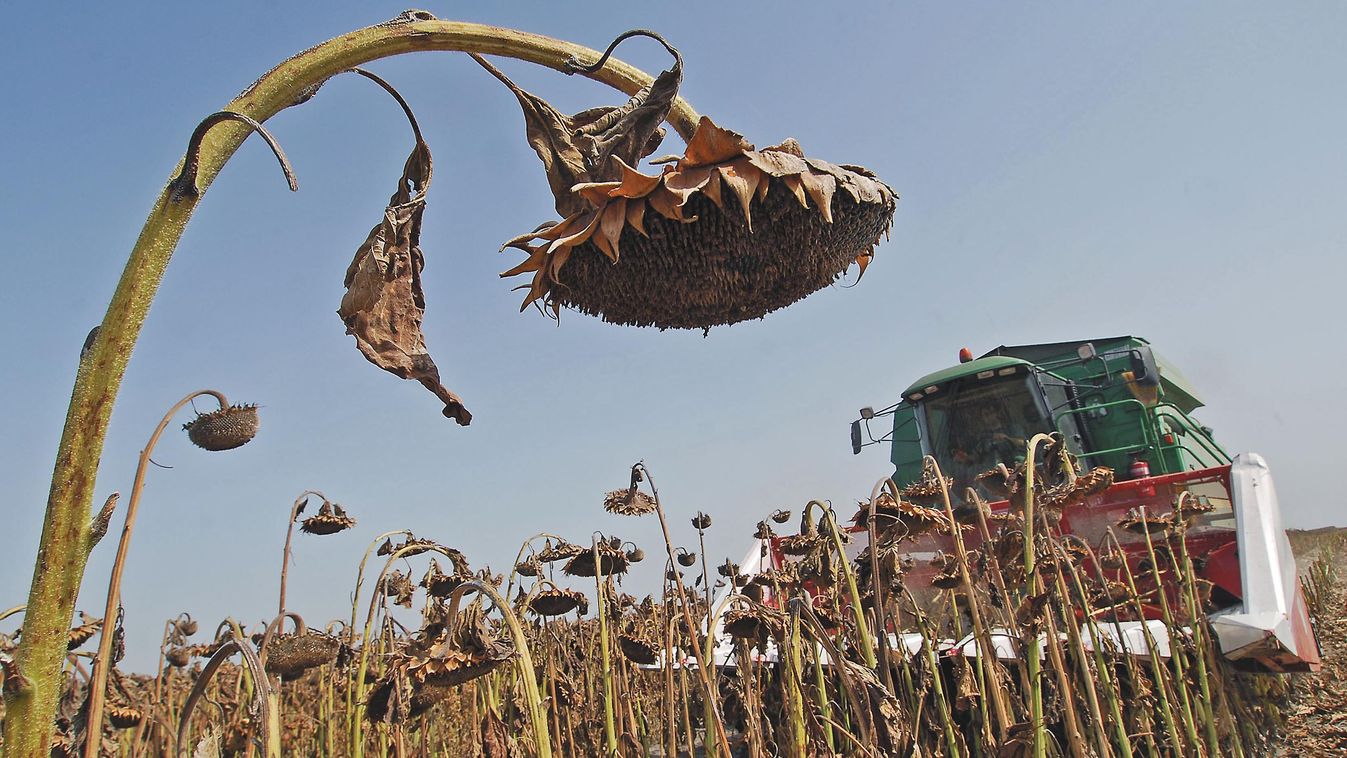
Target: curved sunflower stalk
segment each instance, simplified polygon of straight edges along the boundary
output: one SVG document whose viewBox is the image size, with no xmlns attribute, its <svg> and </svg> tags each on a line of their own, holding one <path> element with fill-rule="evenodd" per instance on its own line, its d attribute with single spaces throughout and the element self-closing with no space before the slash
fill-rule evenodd
<svg viewBox="0 0 1347 758">
<path fill-rule="evenodd" d="M 536 672 L 527 637 L 518 618 L 510 608 L 509 604 L 489 582 L 470 580 L 456 588 L 450 598 L 451 618 L 456 612 L 459 601 L 467 592 L 477 592 L 487 597 L 503 617 L 514 645 L 516 664 L 519 678 L 523 683 L 525 699 L 533 732 L 535 752 L 541 758 L 550 758 L 552 741 L 548 727 L 548 721 L 538 686 Z"/>
<path fill-rule="evenodd" d="M 827 524 L 826 531 L 839 558 L 838 563 L 844 577 L 856 626 L 859 648 L 866 666 L 873 670 L 877 668 L 878 662 L 875 650 L 875 640 L 872 636 L 865 614 L 863 600 L 854 571 L 847 558 L 835 512 L 828 503 L 817 500 L 811 500 L 806 504 L 802 518 L 804 523 L 812 523 L 812 513 L 816 509 L 821 512 L 820 520 Z"/>
<path fill-rule="evenodd" d="M 935 458 L 927 456 L 923 463 L 932 467 L 940 487 L 940 498 L 950 525 L 955 551 L 955 558 L 963 591 L 969 600 L 968 607 L 975 637 L 980 653 L 977 657 L 977 665 L 983 685 L 983 691 L 988 697 L 980 698 L 984 702 L 990 698 L 995 715 L 999 740 L 1004 740 L 1011 722 L 1010 710 L 1005 700 L 1005 690 L 991 634 L 982 616 L 981 607 L 969 570 L 972 561 L 966 549 L 959 521 L 955 517 L 948 485 Z M 979 516 L 984 518 L 979 505 L 975 504 L 979 511 Z M 984 738 L 990 738 L 990 732 L 984 734 Z"/>
<path fill-rule="evenodd" d="M 715 731 L 715 748 L 727 757 L 731 754 L 728 739 L 718 704 L 717 691 L 714 681 L 715 671 L 713 663 L 714 638 L 710 610 L 706 619 L 707 634 L 705 651 L 697 644 L 696 633 L 698 626 L 693 617 L 685 588 L 681 579 L 674 579 L 678 603 L 688 635 L 692 638 L 690 646 L 697 661 L 698 677 L 702 686 L 706 710 L 705 717 Z M 632 467 L 634 473 L 639 473 L 642 481 L 648 483 L 664 541 L 668 566 L 682 565 L 677 560 L 666 517 L 658 492 L 649 469 L 642 460 Z"/>
<path fill-rule="evenodd" d="M 246 640 L 237 623 L 230 620 L 232 637 L 213 654 L 197 679 L 185 702 L 180 716 L 175 747 L 175 755 L 184 756 L 193 713 L 211 680 L 216 676 L 224 662 L 236 653 L 242 656 L 244 664 L 240 675 L 246 680 L 251 697 L 251 711 L 254 721 L 261 724 L 263 753 L 268 758 L 281 758 L 281 750 L 278 695 L 273 689 L 257 654 Z"/>
<path fill-rule="evenodd" d="M 369 558 L 381 549 L 382 545 L 391 544 L 391 538 L 399 536 L 410 540 L 413 536 L 412 532 L 404 529 L 386 531 L 372 539 L 365 550 L 358 565 L 356 580 L 351 596 L 351 609 L 349 622 L 345 628 L 345 640 L 348 647 L 357 648 L 356 634 L 360 597 L 364 580 L 364 574 Z M 362 696 L 358 689 L 362 683 L 358 682 L 346 688 L 345 697 L 346 731 L 349 736 L 357 735 L 359 731 L 360 716 L 356 709 L 356 703 Z M 369 642 L 368 637 L 362 635 L 358 645 L 362 650 Z"/>
<path fill-rule="evenodd" d="M 210 388 L 190 393 L 179 400 L 164 414 L 140 453 L 116 554 L 110 575 L 97 655 L 94 660 L 87 714 L 88 733 L 84 751 L 85 758 L 96 758 L 101 733 L 109 672 L 116 662 L 113 658 L 113 625 L 120 607 L 121 584 L 151 457 L 160 438 L 175 415 L 199 397 L 210 397 L 218 403 L 218 409 L 206 414 L 200 414 L 182 427 L 194 444 L 206 450 L 219 451 L 237 448 L 252 440 L 259 428 L 256 405 L 231 405 L 223 393 Z M 107 501 L 102 511 L 90 527 L 88 541 L 84 551 L 86 556 L 106 531 L 118 496 L 115 492 Z"/>
<path fill-rule="evenodd" d="M 367 713 L 366 692 L 366 681 L 369 668 L 369 657 L 374 623 L 388 572 L 396 561 L 404 557 L 433 551 L 452 559 L 452 554 L 448 548 L 414 538 L 410 531 L 402 530 L 389 533 L 375 553 L 388 556 L 375 582 L 375 590 L 371 596 L 362 631 L 355 679 L 350 688 L 350 699 L 354 701 L 349 709 L 348 732 L 350 753 L 357 758 L 363 756 L 365 745 L 361 724 Z M 395 548 L 388 541 L 393 533 L 405 535 L 403 544 Z M 364 565 L 369 556 L 368 549 L 357 576 L 363 578 Z M 356 593 L 357 599 L 361 582 L 358 577 Z"/>
<path fill-rule="evenodd" d="M 1023 491 L 1024 527 L 1024 541 L 1023 566 L 1025 578 L 1025 603 L 1037 604 L 1041 592 L 1036 569 L 1037 548 L 1036 544 L 1034 511 L 1035 503 L 1035 452 L 1039 445 L 1052 441 L 1048 434 L 1036 434 L 1028 441 L 1024 469 L 1025 482 Z M 1032 731 L 1032 749 L 1034 758 L 1044 758 L 1046 754 L 1048 735 L 1044 719 L 1040 653 L 1036 630 L 1029 636 L 1025 657 L 1030 690 L 1030 727 Z"/>
</svg>

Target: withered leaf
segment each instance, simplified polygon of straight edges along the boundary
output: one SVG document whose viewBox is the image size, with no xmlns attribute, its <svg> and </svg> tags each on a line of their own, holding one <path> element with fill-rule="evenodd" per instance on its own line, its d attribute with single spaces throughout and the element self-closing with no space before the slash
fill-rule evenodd
<svg viewBox="0 0 1347 758">
<path fill-rule="evenodd" d="M 432 176 L 432 161 L 429 149 L 417 130 L 417 142 L 406 163 L 396 192 L 392 195 L 381 222 L 373 228 L 357 252 L 346 273 L 344 284 L 346 291 L 338 311 L 350 334 L 356 337 L 357 347 L 369 361 L 400 378 L 417 380 L 444 403 L 443 415 L 467 426 L 472 417 L 459 396 L 441 384 L 438 368 L 428 353 L 421 327 L 425 305 L 421 276 L 424 261 L 419 241 L 426 194 Z"/>
<path fill-rule="evenodd" d="M 589 207 L 571 191 L 576 184 L 621 180 L 625 177 L 621 166 L 613 157 L 631 167 L 656 150 L 666 133 L 661 126 L 677 94 L 682 78 L 682 62 L 675 52 L 675 64 L 620 106 L 606 106 L 589 109 L 571 116 L 564 115 L 542 99 L 520 88 L 501 72 L 480 56 L 473 54 L 474 59 L 508 88 L 519 100 L 526 122 L 526 138 L 543 162 L 558 213 L 564 218 Z"/>
</svg>

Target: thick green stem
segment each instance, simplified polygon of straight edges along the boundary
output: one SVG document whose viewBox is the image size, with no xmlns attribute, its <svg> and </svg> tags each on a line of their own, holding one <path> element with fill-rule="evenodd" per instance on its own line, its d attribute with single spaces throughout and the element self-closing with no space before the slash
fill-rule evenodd
<svg viewBox="0 0 1347 758">
<path fill-rule="evenodd" d="M 22 643 L 15 661 L 24 686 L 6 689 L 5 741 L 8 758 L 40 758 L 48 754 L 65 652 L 65 628 L 72 614 L 87 561 L 90 507 L 105 435 L 124 372 L 162 277 L 187 223 L 209 185 L 252 130 L 246 124 L 230 122 L 213 127 L 201 141 L 193 192 L 184 192 L 172 182 L 161 192 L 131 253 L 96 338 L 80 362 L 55 465 L 29 598 Z M 306 50 L 273 68 L 223 109 L 262 122 L 283 109 L 302 101 L 321 83 L 342 71 L 374 60 L 410 52 L 440 50 L 506 56 L 565 71 L 567 59 L 596 60 L 600 55 L 592 49 L 547 37 L 485 25 L 435 20 L 429 13 L 414 10 L 388 22 L 351 32 Z M 583 75 L 632 94 L 653 81 L 651 75 L 611 58 L 601 70 Z M 675 101 L 667 119 L 685 140 L 695 131 L 698 115 L 681 99 Z"/>
</svg>

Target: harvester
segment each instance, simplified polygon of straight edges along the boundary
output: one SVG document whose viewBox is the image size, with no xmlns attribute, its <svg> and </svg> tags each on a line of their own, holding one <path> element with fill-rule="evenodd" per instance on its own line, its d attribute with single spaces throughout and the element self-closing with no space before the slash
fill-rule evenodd
<svg viewBox="0 0 1347 758">
<path fill-rule="evenodd" d="M 1023 472 L 1028 440 L 1045 433 L 1083 472 L 1113 472 L 1104 486 L 1060 510 L 1054 526 L 1064 538 L 1089 549 L 1090 555 L 1112 554 L 1115 565 L 1088 567 L 1099 576 L 1160 576 L 1147 601 L 1113 615 L 1114 623 L 1103 625 L 1115 644 L 1128 649 L 1168 642 L 1156 593 L 1176 594 L 1164 575 L 1146 564 L 1162 529 L 1182 519 L 1181 541 L 1206 592 L 1206 611 L 1220 651 L 1234 666 L 1255 671 L 1316 671 L 1320 665 L 1319 652 L 1268 466 L 1258 453 L 1228 454 L 1191 414 L 1204 404 L 1186 379 L 1139 337 L 1124 336 L 1083 341 L 999 347 L 975 359 L 965 347 L 957 365 L 923 376 L 904 390 L 898 402 L 882 409 L 863 408 L 850 430 L 853 453 L 878 444 L 888 446 L 893 467 L 891 490 L 898 492 L 932 478 L 931 458 L 952 482 L 947 489 L 962 508 L 977 507 L 994 521 L 1014 511 L 1013 476 Z M 904 580 L 917 604 L 949 605 L 938 589 L 941 556 L 955 552 L 952 534 L 936 530 L 900 542 L 907 569 Z M 740 564 L 746 575 L 781 567 L 792 558 L 781 549 L 781 538 L 764 539 Z M 868 530 L 852 526 L 847 553 L 853 558 L 866 549 Z M 984 519 L 981 531 L 965 525 L 963 538 L 971 550 L 991 535 Z M 970 639 L 941 641 L 944 652 L 969 654 Z"/>
</svg>

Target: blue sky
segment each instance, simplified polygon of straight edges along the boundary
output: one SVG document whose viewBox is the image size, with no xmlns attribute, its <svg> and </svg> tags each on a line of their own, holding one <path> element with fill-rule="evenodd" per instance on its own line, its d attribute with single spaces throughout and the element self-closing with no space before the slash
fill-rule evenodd
<svg viewBox="0 0 1347 758">
<path fill-rule="evenodd" d="M 164 410 L 186 392 L 207 386 L 264 406 L 262 434 L 241 450 L 209 455 L 174 433 L 161 443 L 149 478 L 125 583 L 132 667 L 150 668 L 163 619 L 185 609 L 210 624 L 229 613 L 251 623 L 272 612 L 287 507 L 302 489 L 321 489 L 360 519 L 354 533 L 297 540 L 290 605 L 312 620 L 344 616 L 360 550 L 375 533 L 404 526 L 465 550 L 473 563 L 506 567 L 523 539 L 544 529 L 582 540 L 597 528 L 657 549 L 657 525 L 603 514 L 601 493 L 624 482 L 629 464 L 646 459 L 674 516 L 675 540 L 696 541 L 686 519 L 699 509 L 715 515 L 708 552 L 738 558 L 762 515 L 824 497 L 844 510 L 888 470 L 882 450 L 851 456 L 846 429 L 861 405 L 886 406 L 912 378 L 954 362 L 959 349 L 1130 333 L 1147 337 L 1189 376 L 1210 405 L 1199 414 L 1228 449 L 1261 451 L 1272 464 L 1290 526 L 1347 524 L 1347 509 L 1330 478 L 1342 455 L 1344 353 L 1337 347 L 1347 227 L 1347 51 L 1341 44 L 1347 8 L 1339 3 L 922 4 L 882 3 L 559 4 L 541 2 L 431 6 L 436 15 L 531 30 L 600 48 L 626 28 L 653 27 L 682 48 L 687 64 L 683 95 L 702 112 L 764 146 L 793 135 L 811 156 L 870 167 L 902 195 L 893 232 L 859 287 L 828 289 L 766 319 L 702 334 L 629 330 L 565 312 L 559 325 L 517 309 L 520 295 L 495 275 L 519 260 L 498 244 L 552 216 L 552 203 L 513 97 L 463 55 L 432 53 L 372 63 L 415 107 L 437 162 L 424 231 L 427 340 L 447 380 L 476 416 L 466 430 L 446 421 L 424 389 L 386 375 L 361 359 L 335 314 L 346 264 L 382 210 L 410 146 L 398 109 L 366 81 L 345 77 L 268 123 L 295 163 L 301 192 L 288 193 L 261 141 L 248 141 L 209 192 L 182 240 L 132 360 L 110 429 L 97 495 L 129 490 L 137 453 Z M 79 345 L 101 315 L 145 215 L 197 122 L 278 61 L 325 38 L 397 15 L 400 4 L 246 3 L 93 6 L 56 17 L 40 6 L 6 8 L 0 198 L 8 271 L 0 298 L 0 387 L 10 402 L 0 444 L 0 608 L 23 601 Z M 570 112 L 623 98 L 592 83 L 504 60 L 514 80 Z M 92 556 L 80 608 L 99 610 L 115 542 L 112 536 Z M 668 64 L 656 44 L 633 40 L 618 55 L 653 72 Z"/>
</svg>

